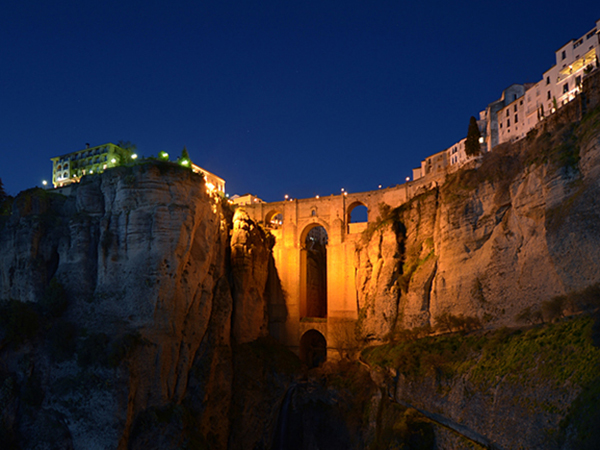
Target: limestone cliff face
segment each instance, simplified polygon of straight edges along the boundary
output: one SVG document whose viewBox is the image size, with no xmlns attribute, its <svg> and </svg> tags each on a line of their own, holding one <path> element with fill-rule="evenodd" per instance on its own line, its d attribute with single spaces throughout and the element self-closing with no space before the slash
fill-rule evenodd
<svg viewBox="0 0 600 450">
<path fill-rule="evenodd" d="M 357 278 L 362 336 L 367 339 L 382 339 L 394 329 L 436 325 L 436 318 L 448 314 L 475 317 L 487 326 L 514 325 L 516 316 L 528 306 L 533 310 L 552 297 L 581 289 L 600 281 L 600 268 L 596 256 L 600 247 L 600 206 L 597 201 L 600 187 L 600 130 L 595 113 L 578 125 L 566 120 L 548 124 L 548 129 L 515 144 L 501 146 L 483 158 L 480 167 L 450 175 L 446 183 L 394 210 L 384 210 L 379 220 L 371 225 L 357 249 Z"/>
<path fill-rule="evenodd" d="M 234 286 L 234 325 L 233 334 L 237 343 L 241 344 L 253 341 L 268 334 L 268 328 L 267 305 L 264 299 L 265 290 L 269 273 L 269 262 L 272 242 L 269 246 L 265 245 L 267 238 L 264 232 L 255 224 L 243 210 L 239 209 L 235 212 L 231 243 L 232 274 Z"/>
<path fill-rule="evenodd" d="M 229 409 L 233 387 L 232 324 L 239 342 L 251 341 L 266 332 L 264 289 L 268 275 L 269 248 L 262 234 L 253 233 L 247 217 L 236 216 L 230 249 L 231 219 L 217 197 L 209 196 L 201 176 L 166 165 L 150 164 L 118 169 L 82 181 L 68 197 L 42 191 L 25 192 L 16 199 L 11 216 L 3 221 L 0 239 L 0 299 L 41 304 L 48 296 L 50 279 L 56 279 L 63 287 L 69 304 L 63 315 L 42 315 L 40 331 L 20 347 L 4 340 L 0 380 L 13 387 L 0 393 L 0 402 L 5 408 L 0 431 L 24 448 L 34 448 L 36 443 L 57 440 L 56 448 L 92 449 L 127 448 L 177 448 L 191 440 L 209 442 L 210 448 L 226 448 L 230 424 Z M 23 406 L 23 390 L 33 382 L 41 395 L 31 410 Z"/>
</svg>

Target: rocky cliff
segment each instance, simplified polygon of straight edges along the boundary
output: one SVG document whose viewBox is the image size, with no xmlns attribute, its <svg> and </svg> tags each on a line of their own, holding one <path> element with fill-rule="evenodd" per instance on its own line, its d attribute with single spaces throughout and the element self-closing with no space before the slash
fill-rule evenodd
<svg viewBox="0 0 600 450">
<path fill-rule="evenodd" d="M 436 341 L 420 340 L 411 350 L 390 346 L 397 355 L 383 362 L 371 354 L 372 373 L 382 390 L 374 391 L 354 363 L 351 378 L 346 372 L 334 374 L 327 389 L 316 388 L 315 379 L 298 384 L 299 360 L 268 337 L 270 307 L 285 304 L 271 252 L 272 238 L 238 209 L 234 215 L 219 197 L 208 192 L 202 177 L 173 164 L 148 162 L 90 177 L 62 193 L 33 189 L 4 204 L 0 221 L 0 442 L 8 449 L 226 449 L 286 447 L 313 449 L 328 441 L 355 448 L 386 448 L 394 442 L 416 442 L 423 448 L 469 448 L 437 431 L 416 415 L 417 409 L 449 423 L 466 423 L 471 430 L 507 449 L 519 445 L 510 430 L 530 433 L 524 441 L 533 448 L 559 448 L 558 439 L 546 439 L 588 385 L 597 400 L 596 372 L 583 370 L 578 378 L 562 373 L 580 364 L 597 364 L 597 351 L 589 347 L 591 321 L 556 336 L 578 339 L 575 347 L 561 342 L 551 364 L 559 372 L 538 371 L 545 363 L 541 344 L 496 368 L 496 355 L 514 351 L 510 338 L 505 348 L 494 344 L 503 337 L 453 341 L 436 354 Z M 355 261 L 359 317 L 357 329 L 362 342 L 407 342 L 429 333 L 490 329 L 519 324 L 534 325 L 598 307 L 600 228 L 600 87 L 568 105 L 519 143 L 502 145 L 470 167 L 448 176 L 445 182 L 395 209 L 381 204 L 380 217 L 369 225 L 356 249 Z M 290 440 L 285 428 L 286 418 L 307 440 Z M 589 357 L 561 367 L 566 351 Z M 551 347 L 554 338 L 534 334 L 526 338 Z M 313 428 L 320 417 L 342 434 Z M 387 398 L 417 408 L 408 410 L 383 405 Z M 516 413 L 519 427 L 503 417 Z M 278 320 L 288 316 L 278 309 Z"/>
<path fill-rule="evenodd" d="M 234 370 L 234 346 L 265 336 L 267 328 L 265 289 L 269 271 L 270 245 L 264 233 L 239 212 L 234 218 L 220 198 L 207 192 L 202 176 L 165 163 L 149 163 L 137 166 L 119 168 L 95 177 L 87 177 L 66 195 L 40 190 L 25 191 L 14 200 L 10 214 L 0 222 L 0 297 L 3 301 L 0 372 L 1 440 L 17 448 L 73 448 L 77 449 L 178 448 L 195 442 L 196 448 L 226 448 L 230 436 L 232 395 L 236 377 Z"/>
<path fill-rule="evenodd" d="M 403 329 L 434 327 L 457 317 L 468 324 L 495 327 L 517 325 L 518 318 L 538 321 L 549 314 L 542 307 L 544 301 L 600 282 L 600 267 L 596 256 L 600 247 L 600 206 L 597 201 L 600 190 L 600 114 L 596 106 L 580 121 L 574 120 L 572 112 L 583 107 L 581 102 L 563 107 L 561 112 L 517 143 L 500 145 L 480 160 L 477 167 L 460 171 L 449 176 L 445 183 L 394 210 L 383 204 L 379 219 L 370 225 L 357 249 L 356 258 L 361 334 L 366 340 L 381 340 Z M 565 313 L 577 309 L 577 305 L 563 305 Z"/>
</svg>

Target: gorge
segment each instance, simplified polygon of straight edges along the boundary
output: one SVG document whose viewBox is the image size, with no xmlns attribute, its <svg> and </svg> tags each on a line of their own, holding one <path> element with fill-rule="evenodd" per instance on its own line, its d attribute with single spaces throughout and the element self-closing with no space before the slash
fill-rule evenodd
<svg viewBox="0 0 600 450">
<path fill-rule="evenodd" d="M 343 269 L 352 271 L 354 302 L 343 316 L 319 311 L 304 321 L 290 291 L 276 253 L 276 235 L 249 208 L 233 210 L 225 199 L 207 190 L 202 177 L 179 166 L 152 160 L 83 178 L 68 195 L 34 188 L 5 201 L 0 222 L 0 441 L 9 449 L 148 449 L 485 448 L 594 448 L 600 390 L 598 336 L 600 220 L 600 76 L 586 78 L 585 94 L 552 116 L 521 141 L 500 146 L 477 162 L 395 206 L 383 203 L 369 211 L 369 223 L 353 240 Z M 300 329 L 320 331 L 326 338 L 326 355 L 300 361 Z"/>
</svg>

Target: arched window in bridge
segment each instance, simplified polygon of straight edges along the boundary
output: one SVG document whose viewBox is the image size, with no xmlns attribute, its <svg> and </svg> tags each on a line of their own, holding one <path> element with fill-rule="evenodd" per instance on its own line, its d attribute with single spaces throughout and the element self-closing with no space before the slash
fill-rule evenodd
<svg viewBox="0 0 600 450">
<path fill-rule="evenodd" d="M 367 222 L 369 219 L 369 211 L 366 206 L 359 202 L 353 202 L 348 208 L 348 223 L 352 223 Z"/>
<path fill-rule="evenodd" d="M 302 244 L 300 269 L 301 271 L 301 297 L 300 312 L 301 318 L 323 318 L 327 317 L 327 248 L 328 236 L 324 227 L 318 225 L 314 225 L 305 229 L 303 234 L 304 238 Z"/>
<path fill-rule="evenodd" d="M 265 224 L 268 228 L 277 229 L 281 227 L 283 223 L 283 215 L 280 211 L 274 210 L 268 213 L 265 217 Z"/>
<path fill-rule="evenodd" d="M 368 208 L 362 203 L 357 201 L 351 204 L 347 209 L 348 234 L 360 233 L 366 228 L 368 220 Z"/>
</svg>

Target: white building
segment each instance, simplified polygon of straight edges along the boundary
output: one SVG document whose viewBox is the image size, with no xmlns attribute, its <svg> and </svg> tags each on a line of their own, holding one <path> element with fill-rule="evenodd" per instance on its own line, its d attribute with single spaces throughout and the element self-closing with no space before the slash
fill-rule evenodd
<svg viewBox="0 0 600 450">
<path fill-rule="evenodd" d="M 541 121 L 572 100 L 581 92 L 583 80 L 591 71 L 600 70 L 600 18 L 595 27 L 577 39 L 572 39 L 555 52 L 556 64 L 545 72 L 542 79 L 536 83 L 522 84 L 514 84 L 506 88 L 499 99 L 489 104 L 485 110 L 481 111 L 478 123 L 481 135 L 482 152 L 488 152 L 501 143 L 520 140 Z M 456 170 L 470 160 L 464 150 L 466 137 L 444 151 L 433 154 L 421 162 L 421 167 L 413 169 L 413 180 L 438 172 Z"/>
<path fill-rule="evenodd" d="M 544 72 L 542 80 L 532 85 L 525 85 L 524 101 L 520 98 L 507 104 L 497 111 L 497 115 L 499 136 L 498 143 L 514 141 L 522 138 L 543 119 L 572 100 L 581 92 L 583 79 L 599 66 L 598 56 L 600 52 L 600 20 L 598 20 L 595 27 L 579 38 L 571 40 L 555 52 L 556 64 Z"/>
</svg>

